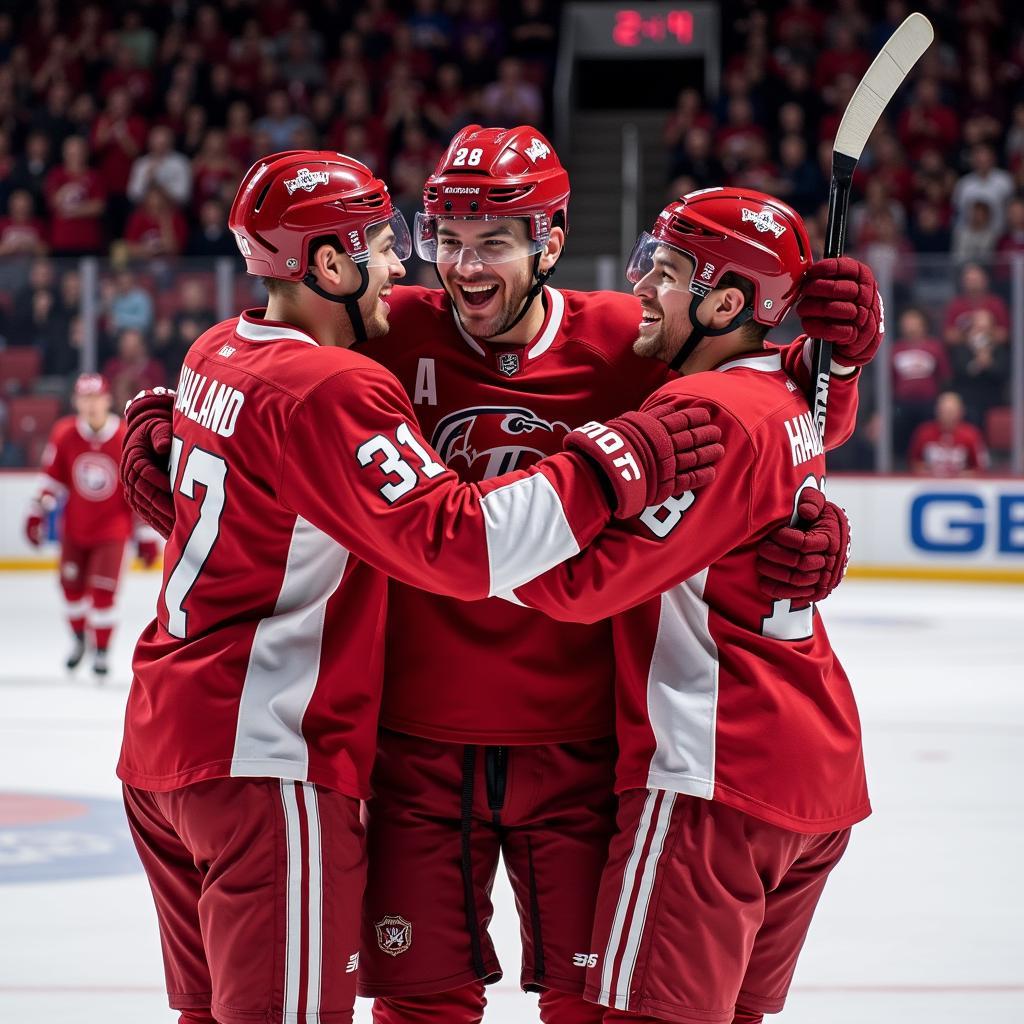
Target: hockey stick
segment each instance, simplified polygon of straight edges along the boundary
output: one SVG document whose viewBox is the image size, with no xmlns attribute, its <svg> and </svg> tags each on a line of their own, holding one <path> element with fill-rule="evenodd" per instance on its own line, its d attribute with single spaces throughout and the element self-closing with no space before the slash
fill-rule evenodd
<svg viewBox="0 0 1024 1024">
<path fill-rule="evenodd" d="M 824 253 L 825 258 L 840 257 L 845 250 L 852 178 L 863 149 L 885 107 L 934 38 L 934 30 L 928 19 L 920 13 L 912 13 L 896 29 L 872 63 L 850 99 L 839 126 L 833 148 L 828 212 Z M 813 417 L 824 444 L 830 376 L 832 344 L 821 339 L 813 339 L 811 375 Z"/>
</svg>

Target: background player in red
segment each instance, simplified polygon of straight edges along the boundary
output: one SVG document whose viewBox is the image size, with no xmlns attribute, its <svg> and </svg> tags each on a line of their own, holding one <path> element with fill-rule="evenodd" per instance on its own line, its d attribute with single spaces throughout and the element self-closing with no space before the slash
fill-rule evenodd
<svg viewBox="0 0 1024 1024">
<path fill-rule="evenodd" d="M 620 807 L 596 914 L 586 996 L 609 1008 L 605 1022 L 668 1020 L 688 1024 L 753 1024 L 781 1008 L 824 881 L 846 848 L 851 825 L 869 815 L 857 707 L 813 603 L 767 599 L 757 586 L 757 545 L 780 522 L 794 524 L 807 507 L 819 507 L 824 471 L 823 450 L 803 391 L 784 370 L 779 353 L 764 349 L 763 337 L 795 301 L 811 265 L 805 225 L 790 207 L 761 193 L 727 188 L 697 192 L 670 204 L 635 247 L 628 274 L 644 310 L 636 353 L 680 367 L 683 376 L 653 393 L 646 408 L 709 403 L 727 444 L 714 486 L 646 510 L 638 520 L 605 533 L 589 551 L 515 591 L 515 599 L 572 621 L 593 621 L 615 613 Z M 868 321 L 882 317 L 878 301 L 850 293 Z"/>
<path fill-rule="evenodd" d="M 100 678 L 108 673 L 108 652 L 114 624 L 116 594 L 127 542 L 136 531 L 138 556 L 148 568 L 157 558 L 157 538 L 146 525 L 133 532 L 133 515 L 118 484 L 118 465 L 125 433 L 124 421 L 112 413 L 110 390 L 104 378 L 97 374 L 82 374 L 75 383 L 72 400 L 77 414 L 60 419 L 54 426 L 43 456 L 41 489 L 31 506 L 25 525 L 27 540 L 36 547 L 44 540 L 48 515 L 64 501 L 60 518 L 61 549 L 59 571 L 69 625 L 75 638 L 66 662 L 68 670 L 78 667 L 86 652 L 87 626 L 93 647 L 93 671 Z"/>
<path fill-rule="evenodd" d="M 545 1021 L 597 1020 L 602 1011 L 582 1001 L 592 910 L 614 820 L 613 655 L 610 624 L 569 625 L 499 601 L 459 602 L 391 583 L 383 718 L 369 819 L 370 863 L 360 983 L 362 993 L 376 995 L 377 1021 L 480 1020 L 485 980 L 501 977 L 487 931 L 493 875 L 503 853 L 521 910 L 524 987 L 542 989 L 540 1012 Z M 558 451 L 570 423 L 635 405 L 668 376 L 665 366 L 632 354 L 641 309 L 635 297 L 616 292 L 581 293 L 554 289 L 544 283 L 560 255 L 567 219 L 569 180 L 550 144 L 533 127 L 467 130 L 455 138 L 425 188 L 425 208 L 415 230 L 421 256 L 436 261 L 445 290 L 396 286 L 391 292 L 391 332 L 361 349 L 397 374 L 435 448 L 463 480 L 483 480 Z M 856 403 L 855 364 L 870 357 L 878 340 L 875 325 L 856 325 L 857 310 L 808 307 L 825 318 L 814 321 L 850 360 L 839 369 L 832 423 L 840 440 L 849 432 Z M 786 547 L 770 544 L 762 566 L 779 595 L 802 596 L 825 564 L 823 535 L 790 531 Z M 785 351 L 795 373 L 805 373 L 802 348 Z M 849 283 L 832 268 L 832 290 Z"/>
<path fill-rule="evenodd" d="M 409 251 L 409 235 L 382 182 L 359 162 L 332 152 L 291 151 L 255 163 L 240 185 L 228 220 L 250 272 L 268 281 L 269 303 L 206 330 L 187 352 L 175 401 L 166 483 L 175 496 L 157 615 L 137 643 L 119 766 L 128 819 L 157 904 L 170 1002 L 187 1024 L 265 1019 L 351 1021 L 359 956 L 359 925 L 365 865 L 358 802 L 367 795 L 380 695 L 386 572 L 418 586 L 475 599 L 517 584 L 580 549 L 615 514 L 634 515 L 651 499 L 711 478 L 717 429 L 698 425 L 707 415 L 625 416 L 613 422 L 602 449 L 574 431 L 565 440 L 588 454 L 560 453 L 527 470 L 475 485 L 460 484 L 422 437 L 412 408 L 394 376 L 349 347 L 387 330 L 387 297 Z"/>
<path fill-rule="evenodd" d="M 945 392 L 936 399 L 935 419 L 917 427 L 911 439 L 909 457 L 911 471 L 918 474 L 945 477 L 974 475 L 988 468 L 988 454 L 982 433 L 977 427 L 964 421 L 964 403 L 956 392 Z"/>
</svg>

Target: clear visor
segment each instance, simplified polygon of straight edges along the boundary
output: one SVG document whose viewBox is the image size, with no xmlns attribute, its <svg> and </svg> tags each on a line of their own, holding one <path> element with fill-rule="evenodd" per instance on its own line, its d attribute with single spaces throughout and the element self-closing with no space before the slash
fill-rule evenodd
<svg viewBox="0 0 1024 1024">
<path fill-rule="evenodd" d="M 370 224 L 365 231 L 368 250 L 366 261 L 368 267 L 388 265 L 394 259 L 404 262 L 410 257 L 412 250 L 412 242 L 408 224 L 400 211 L 395 210 L 389 219 Z"/>
<path fill-rule="evenodd" d="M 546 230 L 537 239 L 528 235 L 528 217 L 515 218 L 486 215 L 474 217 L 439 217 L 420 212 L 415 215 L 416 254 L 424 261 L 438 264 L 471 263 L 491 264 L 508 262 L 536 255 L 545 248 L 548 238 Z"/>
<path fill-rule="evenodd" d="M 650 283 L 655 287 L 673 289 L 705 296 L 711 289 L 711 281 L 715 276 L 715 266 L 704 262 L 697 274 L 698 261 L 693 255 L 657 239 L 647 232 L 643 232 L 635 244 L 627 265 L 626 277 L 633 286 L 650 277 Z"/>
</svg>

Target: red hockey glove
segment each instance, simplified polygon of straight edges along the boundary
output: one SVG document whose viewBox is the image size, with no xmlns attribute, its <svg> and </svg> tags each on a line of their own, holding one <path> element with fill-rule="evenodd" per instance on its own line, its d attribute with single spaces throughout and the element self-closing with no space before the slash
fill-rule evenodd
<svg viewBox="0 0 1024 1024">
<path fill-rule="evenodd" d="M 719 428 L 710 424 L 710 413 L 700 406 L 680 411 L 668 403 L 644 412 L 630 412 L 604 423 L 592 421 L 565 436 L 564 446 L 587 456 L 606 480 L 612 492 L 615 517 L 622 519 L 636 516 L 647 507 L 661 504 L 670 497 L 708 484 L 716 478 L 713 463 L 724 455 Z"/>
<path fill-rule="evenodd" d="M 796 308 L 805 333 L 812 338 L 820 338 L 833 344 L 833 359 L 842 365 L 856 367 L 868 364 L 878 351 L 884 332 L 884 315 L 875 279 L 869 267 L 849 257 L 822 259 L 813 264 L 809 270 Z"/>
<path fill-rule="evenodd" d="M 38 547 L 42 543 L 44 530 L 43 531 L 44 515 L 43 510 L 38 505 L 34 504 L 29 513 L 26 519 L 25 526 L 25 535 L 28 543 L 34 547 Z"/>
<path fill-rule="evenodd" d="M 155 540 L 149 539 L 141 539 L 136 542 L 136 553 L 144 568 L 150 568 L 156 563 L 158 555 L 158 546 Z"/>
<path fill-rule="evenodd" d="M 825 499 L 820 491 L 807 487 L 801 495 L 797 510 L 802 526 L 783 526 L 770 533 L 758 547 L 756 567 L 762 592 L 773 599 L 790 599 L 815 602 L 823 601 L 840 583 L 848 565 L 850 541 L 850 524 L 843 509 Z"/>
<path fill-rule="evenodd" d="M 139 517 L 166 539 L 173 528 L 174 513 L 168 469 L 168 463 L 172 437 L 171 414 L 175 395 L 173 391 L 159 389 L 141 393 L 128 404 L 125 411 L 127 432 L 120 463 L 120 473 L 123 490 L 128 504 Z"/>
</svg>

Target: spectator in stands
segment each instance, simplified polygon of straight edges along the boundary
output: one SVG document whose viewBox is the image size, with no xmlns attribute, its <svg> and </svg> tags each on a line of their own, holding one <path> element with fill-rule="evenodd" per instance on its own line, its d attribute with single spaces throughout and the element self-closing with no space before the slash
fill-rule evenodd
<svg viewBox="0 0 1024 1024">
<path fill-rule="evenodd" d="M 863 247 L 872 241 L 876 231 L 876 225 L 879 220 L 886 216 L 894 222 L 898 231 L 902 232 L 905 228 L 906 214 L 900 203 L 893 199 L 884 180 L 871 177 L 867 181 L 863 200 L 852 205 L 849 217 L 849 232 L 852 243 L 855 248 Z"/>
<path fill-rule="evenodd" d="M 180 290 L 180 306 L 169 321 L 170 332 L 163 345 L 155 346 L 154 354 L 159 358 L 169 379 L 177 379 L 185 353 L 199 335 L 215 323 L 217 318 L 210 301 L 212 280 L 204 281 L 189 277 L 182 282 Z"/>
<path fill-rule="evenodd" d="M 807 216 L 816 209 L 827 189 L 827 183 L 823 179 L 815 162 L 808 157 L 806 141 L 801 134 L 785 135 L 780 144 L 780 165 L 778 171 L 779 176 L 773 193 L 785 199 L 802 215 Z"/>
<path fill-rule="evenodd" d="M 114 408 L 122 408 L 138 391 L 164 385 L 167 378 L 162 365 L 149 354 L 142 330 L 126 329 L 120 332 L 117 343 L 117 354 L 105 363 L 102 373 L 111 386 Z"/>
<path fill-rule="evenodd" d="M 469 123 L 465 118 L 466 100 L 462 82 L 461 70 L 455 63 L 443 63 L 437 70 L 434 87 L 428 91 L 424 98 L 423 114 L 437 138 L 448 139 L 460 128 Z"/>
<path fill-rule="evenodd" d="M 970 313 L 964 341 L 950 349 L 954 387 L 963 396 L 969 421 L 979 425 L 983 423 L 985 414 L 989 409 L 1004 403 L 1010 368 L 1010 354 L 1005 330 L 1000 332 L 991 309 L 979 308 Z"/>
<path fill-rule="evenodd" d="M 215 128 L 206 131 L 201 149 L 192 162 L 193 205 L 196 206 L 208 199 L 220 199 L 225 193 L 226 188 L 234 189 L 236 183 L 245 169 L 238 162 L 229 152 L 226 133 L 223 129 Z"/>
<path fill-rule="evenodd" d="M 997 235 L 1002 232 L 1005 221 L 1005 207 L 1014 191 L 1013 177 L 1008 172 L 996 166 L 996 152 L 989 144 L 977 144 L 971 151 L 971 171 L 959 179 L 954 190 L 952 200 L 958 220 L 966 220 L 972 204 L 977 201 L 985 202 L 992 210 L 992 223 Z"/>
<path fill-rule="evenodd" d="M 522 64 L 517 58 L 506 57 L 498 64 L 498 78 L 484 89 L 483 98 L 484 109 L 489 121 L 498 124 L 520 124 L 541 125 L 543 117 L 543 98 L 538 87 L 524 77 Z"/>
<path fill-rule="evenodd" d="M 970 262 L 990 265 L 999 235 L 993 220 L 991 206 L 983 200 L 977 199 L 970 204 L 966 218 L 958 222 L 954 227 L 952 235 L 952 254 L 955 262 L 959 264 Z"/>
<path fill-rule="evenodd" d="M 940 395 L 935 404 L 935 419 L 919 426 L 912 437 L 909 455 L 910 468 L 912 473 L 940 477 L 974 476 L 988 468 L 988 455 L 982 434 L 977 427 L 964 421 L 964 405 L 960 396 L 953 390 Z"/>
<path fill-rule="evenodd" d="M 933 202 L 921 201 L 915 205 L 909 231 L 909 238 L 916 252 L 923 254 L 948 254 L 951 247 L 951 231 L 940 207 Z"/>
<path fill-rule="evenodd" d="M 55 300 L 57 292 L 57 276 L 53 260 L 41 257 L 34 260 L 29 268 L 27 281 L 14 293 L 10 315 L 7 335 L 9 343 L 15 345 L 29 345 L 35 295 L 39 291 L 46 291 Z"/>
<path fill-rule="evenodd" d="M 875 216 L 872 222 L 862 234 L 860 243 L 856 248 L 860 259 L 870 265 L 891 282 L 895 301 L 901 305 L 907 301 L 914 282 L 916 268 L 913 248 L 890 210 L 883 208 Z"/>
<path fill-rule="evenodd" d="M 69 135 L 77 133 L 77 126 L 70 113 L 75 93 L 66 78 L 60 77 L 51 84 L 47 91 L 46 106 L 32 111 L 29 120 L 29 130 L 44 134 L 50 141 L 51 147 L 58 148 Z"/>
<path fill-rule="evenodd" d="M 6 469 L 24 467 L 27 463 L 27 453 L 23 445 L 10 440 L 7 435 L 7 419 L 3 405 L 0 402 L 0 468 Z"/>
<path fill-rule="evenodd" d="M 1006 229 L 999 241 L 996 248 L 997 253 L 1004 262 L 1000 268 L 1000 275 L 1003 280 L 1007 279 L 1009 272 L 1008 262 L 1014 257 L 1024 253 L 1024 198 L 1016 197 L 1009 202 L 1006 213 Z"/>
<path fill-rule="evenodd" d="M 193 229 L 189 237 L 186 248 L 186 254 L 190 256 L 210 257 L 223 256 L 237 256 L 238 252 L 234 237 L 226 227 L 227 209 L 221 201 L 214 199 L 207 199 L 199 208 L 197 225 Z"/>
<path fill-rule="evenodd" d="M 450 17 L 441 9 L 438 0 L 415 0 L 412 14 L 408 21 L 414 44 L 419 49 L 437 52 L 445 51 L 449 48 L 453 27 Z"/>
<path fill-rule="evenodd" d="M 71 136 L 64 141 L 62 149 L 63 164 L 50 170 L 46 177 L 44 190 L 50 213 L 50 244 L 54 255 L 90 255 L 100 251 L 104 241 L 104 216 L 106 209 L 106 194 L 99 175 L 88 166 L 88 143 L 81 136 Z"/>
<path fill-rule="evenodd" d="M 718 130 L 715 137 L 715 151 L 727 174 L 734 173 L 750 155 L 751 148 L 749 144 L 755 138 L 766 140 L 765 132 L 755 121 L 753 104 L 747 96 L 736 96 L 729 102 L 726 122 Z"/>
<path fill-rule="evenodd" d="M 115 89 L 122 88 L 126 89 L 131 99 L 132 109 L 145 110 L 149 108 L 153 97 L 153 74 L 147 69 L 138 65 L 135 49 L 129 43 L 114 41 L 114 64 L 101 76 L 99 94 L 105 96 Z"/>
<path fill-rule="evenodd" d="M 42 217 L 47 210 L 44 193 L 46 177 L 51 168 L 51 147 L 49 138 L 41 132 L 30 132 L 25 141 L 24 151 L 11 168 L 7 183 L 9 190 L 24 189 L 32 196 L 35 214 Z"/>
<path fill-rule="evenodd" d="M 243 101 L 236 101 L 229 106 L 226 129 L 227 148 L 232 157 L 238 161 L 240 166 L 247 168 L 251 165 L 254 159 L 254 151 L 251 138 L 252 131 L 251 118 L 251 110 L 249 104 Z"/>
<path fill-rule="evenodd" d="M 946 347 L 931 333 L 926 315 L 921 309 L 911 307 L 904 310 L 899 319 L 897 338 L 891 350 L 894 409 L 894 441 L 896 451 L 902 454 L 908 450 L 910 438 L 916 428 L 931 417 L 936 398 L 948 385 L 952 375 L 952 371 Z"/>
<path fill-rule="evenodd" d="M 709 187 L 714 184 L 719 184 L 724 180 L 725 172 L 713 146 L 711 133 L 706 129 L 696 125 L 688 134 L 685 140 L 681 157 L 674 162 L 671 168 L 671 176 L 676 177 L 690 177 L 701 187 Z"/>
<path fill-rule="evenodd" d="M 104 302 L 107 330 L 114 335 L 119 335 L 125 330 L 134 330 L 144 333 L 149 331 L 153 321 L 154 312 L 153 301 L 148 289 L 139 284 L 133 272 L 127 268 L 122 268 L 104 288 Z"/>
<path fill-rule="evenodd" d="M 308 120 L 302 115 L 294 112 L 287 92 L 279 89 L 272 92 L 267 98 L 265 115 L 257 120 L 253 125 L 253 131 L 264 132 L 268 135 L 271 152 L 282 151 L 295 148 L 294 141 L 299 128 L 308 127 Z"/>
<path fill-rule="evenodd" d="M 207 114 L 204 106 L 198 103 L 192 103 L 186 108 L 183 129 L 178 140 L 178 148 L 188 160 L 192 161 L 198 154 L 202 146 L 207 130 Z"/>
<path fill-rule="evenodd" d="M 179 255 L 184 251 L 188 237 L 188 226 L 183 214 L 169 199 L 161 187 L 154 183 L 146 191 L 142 203 L 129 217 L 122 240 L 130 258 L 139 259 Z"/>
<path fill-rule="evenodd" d="M 518 11 L 512 15 L 509 21 L 509 52 L 538 69 L 550 73 L 554 66 L 556 50 L 556 28 L 554 14 L 547 7 L 545 0 L 519 0 Z"/>
<path fill-rule="evenodd" d="M 961 292 L 948 305 L 944 313 L 943 336 L 946 344 L 952 346 L 963 345 L 973 324 L 972 315 L 976 310 L 985 310 L 991 313 L 996 341 L 1003 343 L 1007 342 L 1009 331 L 1009 313 L 1003 300 L 990 290 L 988 273 L 977 263 L 968 263 L 961 272 Z"/>
<path fill-rule="evenodd" d="M 1008 166 L 1011 172 L 1016 172 L 1024 162 L 1024 101 L 1016 103 L 1013 108 L 1011 118 L 1011 124 L 1006 137 L 1005 149 Z"/>
<path fill-rule="evenodd" d="M 169 126 L 157 125 L 150 130 L 147 152 L 136 159 L 131 169 L 127 191 L 132 203 L 140 204 L 154 185 L 158 186 L 169 199 L 180 206 L 187 202 L 191 194 L 191 169 L 188 158 L 182 153 L 176 151 L 174 135 Z"/>
<path fill-rule="evenodd" d="M 91 143 L 97 166 L 108 192 L 108 211 L 117 221 L 109 226 L 114 234 L 119 233 L 128 212 L 126 197 L 129 178 L 135 161 L 142 151 L 146 137 L 146 121 L 132 112 L 130 96 L 126 88 L 116 88 L 108 95 L 105 109 L 96 120 L 91 133 Z"/>
<path fill-rule="evenodd" d="M 32 196 L 27 190 L 20 189 L 11 193 L 7 205 L 7 216 L 0 218 L 0 288 L 8 292 L 12 292 L 26 283 L 31 259 L 46 254 L 45 224 L 35 214 Z"/>
<path fill-rule="evenodd" d="M 906 104 L 898 123 L 899 138 L 911 161 L 917 161 L 926 148 L 948 153 L 955 147 L 959 138 L 960 124 L 955 110 L 941 101 L 939 83 L 931 77 L 921 77 L 917 83 L 912 102 Z"/>
</svg>

